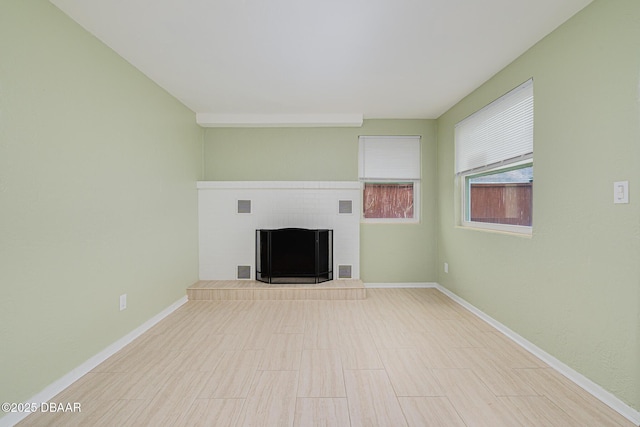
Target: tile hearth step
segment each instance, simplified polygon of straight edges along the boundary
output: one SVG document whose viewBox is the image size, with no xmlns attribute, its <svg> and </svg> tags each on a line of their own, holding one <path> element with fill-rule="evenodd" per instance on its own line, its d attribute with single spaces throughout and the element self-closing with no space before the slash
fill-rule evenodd
<svg viewBox="0 0 640 427">
<path fill-rule="evenodd" d="M 333 280 L 317 284 L 269 284 L 253 280 L 208 280 L 198 281 L 187 289 L 188 300 L 353 300 L 366 299 L 366 290 L 362 281 L 350 279 L 351 280 Z"/>
</svg>

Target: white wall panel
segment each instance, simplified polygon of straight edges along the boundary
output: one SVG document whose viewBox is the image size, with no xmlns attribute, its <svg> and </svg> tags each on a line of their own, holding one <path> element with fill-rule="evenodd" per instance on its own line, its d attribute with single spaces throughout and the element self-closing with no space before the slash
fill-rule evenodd
<svg viewBox="0 0 640 427">
<path fill-rule="evenodd" d="M 251 278 L 255 279 L 255 229 L 295 228 L 334 229 L 333 259 L 335 278 L 338 265 L 351 265 L 353 278 L 359 278 L 360 207 L 361 203 L 359 182 L 267 182 L 207 181 L 198 183 L 199 215 L 199 270 L 200 280 L 235 280 L 238 265 L 251 265 Z M 353 204 L 353 214 L 338 214 L 339 200 L 351 200 Z M 237 214 L 237 200 L 251 200 L 251 214 Z"/>
</svg>

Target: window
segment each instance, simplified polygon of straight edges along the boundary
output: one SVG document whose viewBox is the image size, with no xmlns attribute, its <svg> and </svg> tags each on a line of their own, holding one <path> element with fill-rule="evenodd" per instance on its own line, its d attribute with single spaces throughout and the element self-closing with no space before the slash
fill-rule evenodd
<svg viewBox="0 0 640 427">
<path fill-rule="evenodd" d="M 456 174 L 461 185 L 462 203 L 461 224 L 464 226 L 530 234 L 532 230 L 533 186 L 533 80 L 529 80 L 521 85 L 457 124 L 455 128 L 456 160 Z"/>
<path fill-rule="evenodd" d="M 414 218 L 414 187 L 412 182 L 404 183 L 373 183 L 365 182 L 363 196 L 363 212 L 364 218 Z"/>
<path fill-rule="evenodd" d="M 419 190 L 421 163 L 420 136 L 361 136 L 359 140 L 359 178 L 363 186 L 363 222 L 414 223 L 419 221 Z"/>
</svg>

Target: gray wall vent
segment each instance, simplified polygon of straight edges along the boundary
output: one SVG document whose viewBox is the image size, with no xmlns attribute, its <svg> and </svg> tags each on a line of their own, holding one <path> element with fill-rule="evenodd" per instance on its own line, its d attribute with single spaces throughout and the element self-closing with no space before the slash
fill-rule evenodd
<svg viewBox="0 0 640 427">
<path fill-rule="evenodd" d="M 251 266 L 237 266 L 237 279 L 250 279 L 251 277 Z"/>
<path fill-rule="evenodd" d="M 339 203 L 339 214 L 349 214 L 353 213 L 352 208 L 352 200 L 340 200 Z"/>
<path fill-rule="evenodd" d="M 246 214 L 251 213 L 251 200 L 238 200 L 237 203 L 237 213 L 242 214 Z"/>
<path fill-rule="evenodd" d="M 338 278 L 341 279 L 348 279 L 352 278 L 352 266 L 350 265 L 339 265 L 338 268 Z"/>
</svg>

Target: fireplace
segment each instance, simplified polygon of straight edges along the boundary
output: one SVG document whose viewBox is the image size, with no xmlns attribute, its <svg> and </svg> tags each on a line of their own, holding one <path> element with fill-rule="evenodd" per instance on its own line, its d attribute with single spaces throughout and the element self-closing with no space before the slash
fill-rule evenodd
<svg viewBox="0 0 640 427">
<path fill-rule="evenodd" d="M 284 228 L 282 229 L 266 229 L 256 230 L 256 279 L 266 283 L 320 283 L 333 279 L 333 230 L 319 229 Z"/>
</svg>

